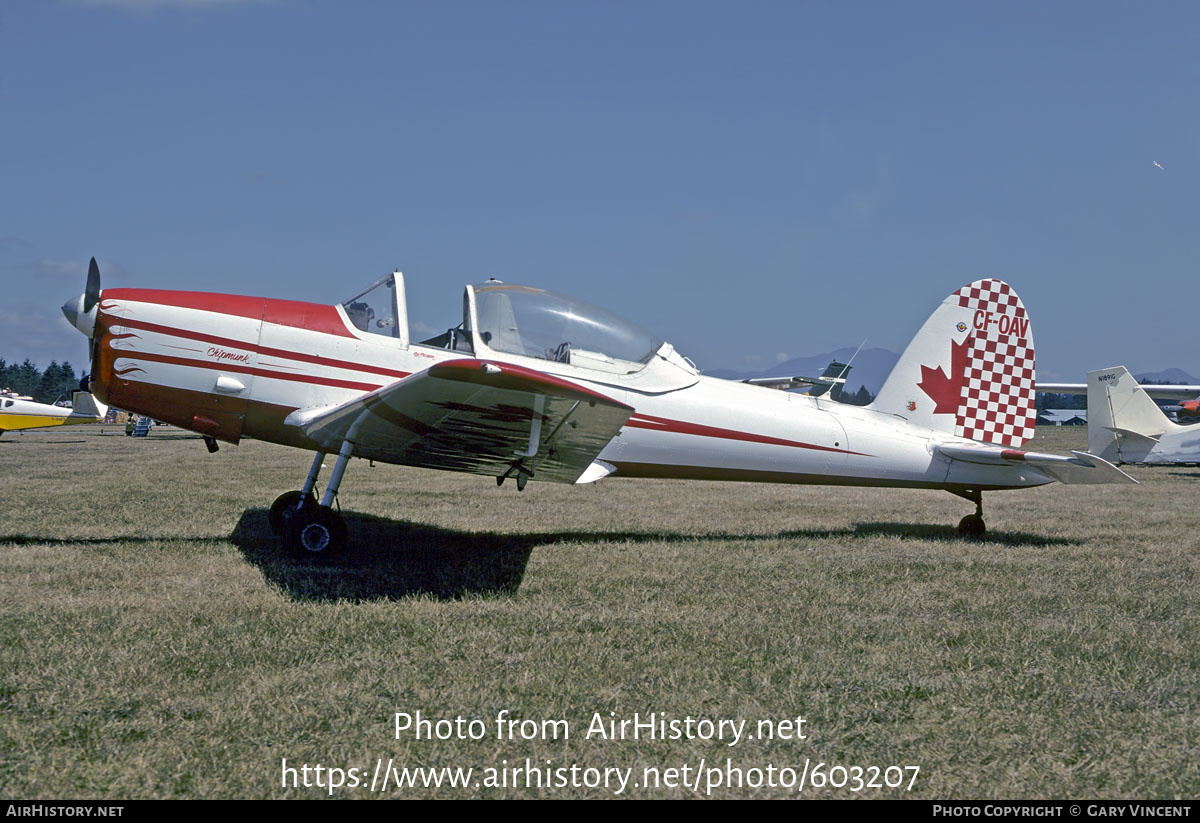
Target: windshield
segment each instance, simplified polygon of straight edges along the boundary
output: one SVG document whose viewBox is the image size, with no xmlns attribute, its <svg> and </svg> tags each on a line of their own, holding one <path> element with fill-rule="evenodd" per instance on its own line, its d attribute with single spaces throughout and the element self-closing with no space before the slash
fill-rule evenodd
<svg viewBox="0 0 1200 823">
<path fill-rule="evenodd" d="M 490 349 L 615 373 L 627 373 L 640 370 L 662 345 L 649 331 L 578 299 L 531 287 L 491 282 L 474 287 L 477 323 L 480 338 Z"/>
<path fill-rule="evenodd" d="M 396 315 L 395 275 L 389 275 L 342 304 L 352 324 L 361 331 L 389 337 L 398 337 L 399 331 Z"/>
</svg>

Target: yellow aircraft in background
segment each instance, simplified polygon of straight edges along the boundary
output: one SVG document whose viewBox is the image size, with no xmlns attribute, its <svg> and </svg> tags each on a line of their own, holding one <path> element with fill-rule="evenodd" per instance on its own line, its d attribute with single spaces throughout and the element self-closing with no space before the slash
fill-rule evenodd
<svg viewBox="0 0 1200 823">
<path fill-rule="evenodd" d="M 95 399 L 89 392 L 79 391 L 73 393 L 73 408 L 37 403 L 28 398 L 7 394 L 0 394 L 0 435 L 7 431 L 50 427 L 72 424 L 98 422 L 104 419 L 107 413 L 107 407 Z"/>
</svg>

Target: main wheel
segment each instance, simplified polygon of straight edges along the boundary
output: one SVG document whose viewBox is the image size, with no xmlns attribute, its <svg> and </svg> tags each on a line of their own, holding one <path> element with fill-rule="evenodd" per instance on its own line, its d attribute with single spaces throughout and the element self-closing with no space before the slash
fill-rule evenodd
<svg viewBox="0 0 1200 823">
<path fill-rule="evenodd" d="M 961 536 L 975 539 L 982 538 L 986 533 L 986 526 L 982 517 L 975 515 L 968 515 L 961 520 L 958 526 L 958 531 Z"/>
<path fill-rule="evenodd" d="M 329 508 L 319 506 L 310 510 L 301 510 L 294 515 L 287 524 L 285 535 L 285 542 L 290 552 L 297 557 L 309 559 L 323 559 L 338 555 L 344 550 L 347 537 L 347 529 L 341 516 Z"/>
<path fill-rule="evenodd" d="M 268 516 L 270 527 L 275 534 L 281 534 L 285 531 L 287 523 L 297 511 L 301 508 L 300 503 L 304 498 L 303 509 L 308 510 L 315 509 L 318 505 L 316 499 L 311 493 L 306 496 L 300 491 L 289 491 L 279 496 L 272 504 Z"/>
</svg>

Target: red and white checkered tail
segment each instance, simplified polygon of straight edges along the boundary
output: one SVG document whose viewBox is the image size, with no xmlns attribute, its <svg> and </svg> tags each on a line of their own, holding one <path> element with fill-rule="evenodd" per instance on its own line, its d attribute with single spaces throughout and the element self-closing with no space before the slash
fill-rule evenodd
<svg viewBox="0 0 1200 823">
<path fill-rule="evenodd" d="M 911 341 L 871 407 L 931 429 L 1001 446 L 1020 447 L 1033 437 L 1035 421 L 1035 364 L 1033 339 L 1028 315 L 1018 295 L 1008 284 L 996 279 L 983 279 L 963 287 L 945 299 Z"/>
</svg>

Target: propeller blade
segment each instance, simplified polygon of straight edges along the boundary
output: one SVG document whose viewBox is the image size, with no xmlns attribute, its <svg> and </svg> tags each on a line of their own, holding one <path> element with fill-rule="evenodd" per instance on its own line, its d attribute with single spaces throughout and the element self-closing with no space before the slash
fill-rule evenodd
<svg viewBox="0 0 1200 823">
<path fill-rule="evenodd" d="M 99 269 L 95 258 L 93 256 L 90 262 L 87 279 L 84 300 L 82 307 L 84 313 L 89 312 L 96 304 L 100 298 L 100 294 L 101 290 Z"/>
</svg>

